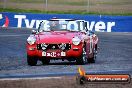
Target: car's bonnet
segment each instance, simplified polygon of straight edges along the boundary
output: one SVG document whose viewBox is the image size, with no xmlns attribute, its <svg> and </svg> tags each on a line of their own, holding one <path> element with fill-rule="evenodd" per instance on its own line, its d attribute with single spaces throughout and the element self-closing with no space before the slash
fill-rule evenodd
<svg viewBox="0 0 132 88">
<path fill-rule="evenodd" d="M 76 36 L 80 37 L 81 35 L 81 33 L 79 32 L 44 32 L 39 35 L 40 40 L 39 43 L 67 43 L 71 42 L 72 38 Z"/>
</svg>

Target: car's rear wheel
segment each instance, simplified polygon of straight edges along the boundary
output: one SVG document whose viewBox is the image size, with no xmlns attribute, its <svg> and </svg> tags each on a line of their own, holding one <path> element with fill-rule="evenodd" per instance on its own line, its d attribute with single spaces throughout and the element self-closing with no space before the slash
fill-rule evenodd
<svg viewBox="0 0 132 88">
<path fill-rule="evenodd" d="M 43 65 L 46 65 L 50 63 L 50 59 L 46 58 L 42 58 L 42 61 Z"/>
<path fill-rule="evenodd" d="M 27 61 L 28 65 L 32 66 L 36 66 L 37 63 L 37 59 L 36 58 L 31 56 L 27 56 Z"/>
<path fill-rule="evenodd" d="M 76 59 L 77 64 L 82 65 L 86 64 L 88 61 L 86 55 L 86 49 L 87 48 L 83 47 L 83 51 L 81 57 Z"/>
<path fill-rule="evenodd" d="M 97 55 L 97 49 L 94 48 L 93 58 L 90 58 L 88 62 L 91 63 L 95 63 Z"/>
</svg>

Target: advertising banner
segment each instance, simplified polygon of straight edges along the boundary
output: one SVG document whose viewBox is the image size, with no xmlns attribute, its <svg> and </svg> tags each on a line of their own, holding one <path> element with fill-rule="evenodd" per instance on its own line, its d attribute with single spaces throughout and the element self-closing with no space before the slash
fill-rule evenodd
<svg viewBox="0 0 132 88">
<path fill-rule="evenodd" d="M 54 17 L 59 18 L 68 19 L 85 20 L 87 21 L 87 26 L 88 30 L 103 32 L 132 32 L 132 16 L 113 16 L 97 15 L 85 15 L 69 14 L 38 14 L 24 13 L 20 13 L 4 12 L 0 12 L 0 26 L 3 27 L 8 27 L 25 28 L 38 28 L 39 25 L 41 21 L 46 20 L 48 20 Z"/>
</svg>

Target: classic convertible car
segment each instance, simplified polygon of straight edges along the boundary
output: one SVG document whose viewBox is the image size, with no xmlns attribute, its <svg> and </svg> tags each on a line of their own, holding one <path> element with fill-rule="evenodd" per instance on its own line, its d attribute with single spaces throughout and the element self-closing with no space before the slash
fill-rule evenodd
<svg viewBox="0 0 132 88">
<path fill-rule="evenodd" d="M 52 59 L 56 60 L 61 59 L 61 60 L 76 61 L 77 65 L 78 64 L 95 63 L 95 61 L 97 54 L 97 50 L 98 38 L 95 34 L 94 32 L 87 30 L 87 22 L 86 22 L 83 20 L 64 19 L 53 19 L 46 21 L 42 21 L 39 26 L 38 30 L 32 30 L 32 34 L 28 37 L 26 46 L 27 50 L 27 61 L 28 65 L 34 66 L 36 65 L 38 60 L 42 61 L 43 64 L 49 64 Z"/>
</svg>

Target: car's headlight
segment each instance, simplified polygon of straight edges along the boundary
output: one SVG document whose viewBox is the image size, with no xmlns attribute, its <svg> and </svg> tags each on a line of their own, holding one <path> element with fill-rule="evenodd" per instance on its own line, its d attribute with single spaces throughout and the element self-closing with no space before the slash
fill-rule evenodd
<svg viewBox="0 0 132 88">
<path fill-rule="evenodd" d="M 75 37 L 72 39 L 72 43 L 75 45 L 79 45 L 81 41 L 81 39 L 77 37 Z"/>
<path fill-rule="evenodd" d="M 27 42 L 31 45 L 33 45 L 36 41 L 36 37 L 34 35 L 30 35 L 27 40 Z"/>
</svg>

